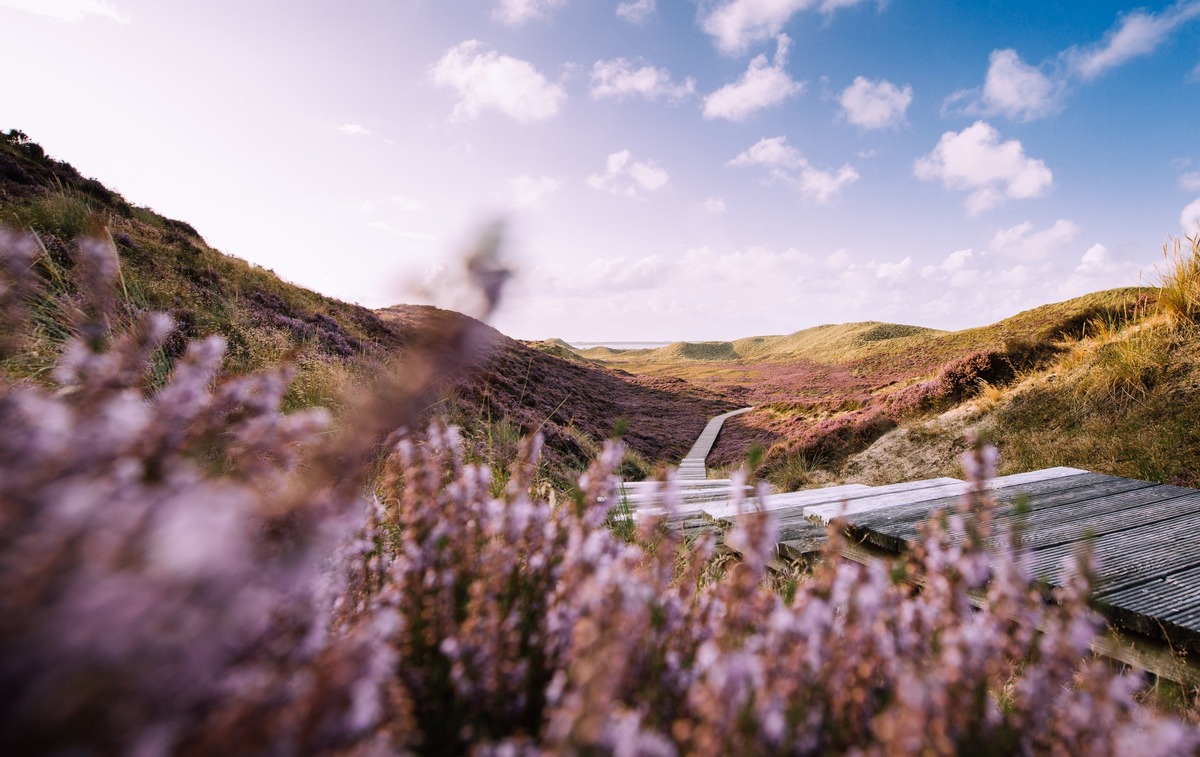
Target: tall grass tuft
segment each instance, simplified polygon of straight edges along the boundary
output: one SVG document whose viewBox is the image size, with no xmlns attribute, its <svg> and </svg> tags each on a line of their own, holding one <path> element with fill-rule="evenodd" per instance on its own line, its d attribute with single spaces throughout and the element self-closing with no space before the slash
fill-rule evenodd
<svg viewBox="0 0 1200 757">
<path fill-rule="evenodd" d="M 1167 368 L 1170 356 L 1171 333 L 1158 328 L 1154 320 L 1134 317 L 1130 326 L 1107 319 L 1097 319 L 1092 322 L 1089 335 L 1092 340 L 1088 347 L 1087 370 L 1083 371 L 1075 387 L 1076 396 L 1083 399 L 1089 398 L 1121 402 L 1143 398 L 1159 382 Z"/>
<path fill-rule="evenodd" d="M 1170 239 L 1164 246 L 1165 267 L 1163 271 L 1158 273 L 1158 310 L 1174 325 L 1193 324 L 1200 320 L 1200 229 L 1196 234 L 1182 240 L 1178 238 Z"/>
</svg>

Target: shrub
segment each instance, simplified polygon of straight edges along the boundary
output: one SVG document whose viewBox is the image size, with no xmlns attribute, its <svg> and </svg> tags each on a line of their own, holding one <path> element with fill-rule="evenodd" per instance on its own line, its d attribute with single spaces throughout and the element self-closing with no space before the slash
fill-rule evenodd
<svg viewBox="0 0 1200 757">
<path fill-rule="evenodd" d="M 974 486 L 960 512 L 930 524 L 905 570 L 840 561 L 836 529 L 824 565 L 782 594 L 765 582 L 777 539 L 768 515 L 740 519 L 725 540 L 740 556 L 714 581 L 712 537 L 691 542 L 645 518 L 631 544 L 604 529 L 622 449 L 611 441 L 579 483 L 577 496 L 557 506 L 528 494 L 540 442 L 526 440 L 509 484 L 494 498 L 487 467 L 465 464 L 455 429 L 436 425 L 426 435 L 387 434 L 429 400 L 416 389 L 449 365 L 439 355 L 412 355 L 406 382 L 388 370 L 335 434 L 320 435 L 323 413 L 279 414 L 287 373 L 275 371 L 212 384 L 222 345 L 217 337 L 192 344 L 156 395 L 142 394 L 138 377 L 170 324 L 151 315 L 105 350 L 73 339 L 56 374 L 61 388 L 5 387 L 0 393 L 0 718 L 0 753 L 455 753 L 471 748 L 487 753 L 996 753 L 1179 754 L 1198 745 L 1196 730 L 1137 705 L 1137 679 L 1087 657 L 1098 620 L 1088 609 L 1087 559 L 1047 605 L 1007 535 L 988 533 L 992 503 L 983 485 L 996 460 L 987 449 L 965 459 Z M 21 270 L 33 247 L 0 235 L 0 270 Z M 0 288 L 1 331 L 20 327 L 17 282 Z M 383 478 L 368 479 L 381 451 L 389 453 Z M 105 254 L 95 243 L 81 248 L 83 256 Z M 987 599 L 982 611 L 972 607 L 973 591 Z M 904 576 L 923 579 L 917 592 Z"/>
</svg>

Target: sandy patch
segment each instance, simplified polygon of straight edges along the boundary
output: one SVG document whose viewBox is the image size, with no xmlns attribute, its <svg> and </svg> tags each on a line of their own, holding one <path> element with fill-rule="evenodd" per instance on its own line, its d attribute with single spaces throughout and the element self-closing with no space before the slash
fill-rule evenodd
<svg viewBox="0 0 1200 757">
<path fill-rule="evenodd" d="M 830 482 L 879 485 L 944 476 L 961 477 L 961 469 L 957 459 L 960 454 L 968 449 L 970 436 L 987 431 L 992 418 L 975 403 L 966 403 L 932 419 L 908 423 L 885 434 L 864 451 L 850 457 L 844 465 L 840 476 L 830 478 Z"/>
</svg>

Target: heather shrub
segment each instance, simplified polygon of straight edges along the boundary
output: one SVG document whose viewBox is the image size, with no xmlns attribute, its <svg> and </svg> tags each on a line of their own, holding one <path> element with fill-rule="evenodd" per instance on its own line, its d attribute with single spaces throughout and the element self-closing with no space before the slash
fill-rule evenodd
<svg viewBox="0 0 1200 757">
<path fill-rule="evenodd" d="M 980 350 L 950 362 L 942 368 L 937 378 L 939 388 L 943 396 L 954 402 L 961 401 L 970 397 L 979 391 L 982 382 L 999 383 L 1011 377 L 1013 372 L 1006 355 L 1001 352 Z"/>
<path fill-rule="evenodd" d="M 833 528 L 826 558 L 806 581 L 769 581 L 777 535 L 769 515 L 748 515 L 725 534 L 726 556 L 715 571 L 713 536 L 687 537 L 645 517 L 625 540 L 606 530 L 623 447 L 609 441 L 569 497 L 533 496 L 539 439 L 524 440 L 509 479 L 497 495 L 488 466 L 468 463 L 456 428 L 436 423 L 422 435 L 396 431 L 430 405 L 430 377 L 471 366 L 472 333 L 446 334 L 454 350 L 409 354 L 405 372 L 385 370 L 329 431 L 324 412 L 279 413 L 288 378 L 284 369 L 215 381 L 222 340 L 195 341 L 153 392 L 140 379 L 171 324 L 162 316 L 148 315 L 120 337 L 69 341 L 55 375 L 56 386 L 4 385 L 0 397 L 0 753 L 355 753 L 886 754 L 1023 753 L 1178 754 L 1196 747 L 1196 731 L 1137 705 L 1138 679 L 1091 658 L 1087 648 L 1100 623 L 1088 608 L 1088 557 L 1049 598 L 1034 584 L 1008 534 L 990 531 L 992 503 L 984 485 L 996 462 L 985 447 L 964 458 L 973 487 L 959 511 L 929 523 L 914 554 L 894 569 L 839 560 L 840 531 Z M 20 278 L 35 250 L 27 237 L 0 232 L 0 334 L 23 329 L 30 291 Z M 85 241 L 78 250 L 96 300 L 80 317 L 102 317 L 109 245 Z M 480 254 L 471 266 L 494 304 L 501 274 Z M 675 482 L 667 481 L 663 504 L 673 507 Z"/>
</svg>

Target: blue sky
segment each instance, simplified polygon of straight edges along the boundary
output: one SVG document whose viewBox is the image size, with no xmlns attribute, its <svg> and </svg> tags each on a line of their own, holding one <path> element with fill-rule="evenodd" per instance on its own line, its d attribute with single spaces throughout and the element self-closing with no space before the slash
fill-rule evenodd
<svg viewBox="0 0 1200 757">
<path fill-rule="evenodd" d="M 213 245 L 323 293 L 371 306 L 420 300 L 470 310 L 457 296 L 455 260 L 491 219 L 508 220 L 507 255 L 519 274 L 493 323 L 513 337 L 589 340 L 725 339 L 855 320 L 885 320 L 947 328 L 985 324 L 1035 305 L 1148 279 L 1167 236 L 1195 232 L 1200 209 L 1200 0 L 1172 3 L 865 0 L 342 0 L 171 3 L 149 0 L 0 0 L 0 63 L 7 72 L 0 128 L 20 128 L 58 157 L 120 190 L 128 199 L 193 223 Z"/>
</svg>

